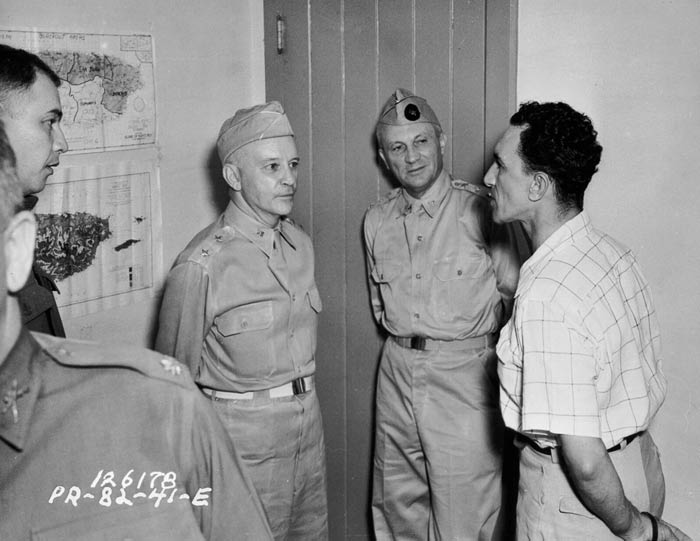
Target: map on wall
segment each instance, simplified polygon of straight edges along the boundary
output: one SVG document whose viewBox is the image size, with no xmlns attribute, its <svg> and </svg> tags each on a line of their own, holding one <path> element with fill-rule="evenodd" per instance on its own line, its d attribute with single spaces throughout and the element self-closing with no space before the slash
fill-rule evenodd
<svg viewBox="0 0 700 541">
<path fill-rule="evenodd" d="M 56 297 L 58 306 L 66 309 L 72 317 L 146 298 L 153 292 L 155 278 L 160 276 L 160 215 L 157 203 L 159 194 L 156 167 L 151 163 L 122 162 L 116 164 L 94 165 L 82 167 L 63 167 L 50 179 L 35 208 L 38 230 L 35 257 L 37 264 L 55 280 L 60 292 Z"/>
<path fill-rule="evenodd" d="M 153 49 L 153 41 L 151 35 L 125 35 L 7 30 L 0 30 L 0 42 L 32 51 L 44 60 L 58 75 L 62 82 L 59 91 L 64 116 L 62 126 L 71 151 L 91 151 L 120 150 L 156 143 L 156 118 Z"/>
</svg>

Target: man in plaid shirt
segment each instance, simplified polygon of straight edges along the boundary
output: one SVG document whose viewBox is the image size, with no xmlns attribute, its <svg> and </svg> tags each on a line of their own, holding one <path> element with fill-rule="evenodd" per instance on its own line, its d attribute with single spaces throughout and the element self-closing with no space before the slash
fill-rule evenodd
<svg viewBox="0 0 700 541">
<path fill-rule="evenodd" d="M 661 520 L 665 489 L 658 451 L 647 429 L 665 398 L 667 384 L 661 369 L 659 328 L 648 285 L 630 251 L 615 240 L 593 228 L 583 205 L 584 192 L 598 166 L 602 150 L 590 119 L 563 103 L 526 103 L 510 118 L 510 125 L 496 147 L 494 162 L 485 177 L 485 184 L 492 188 L 492 208 L 496 222 L 521 221 L 532 239 L 534 253 L 521 269 L 512 318 L 501 332 L 497 348 L 501 389 L 501 408 L 506 425 L 517 432 L 516 444 L 521 447 L 517 539 L 621 539 L 630 540 L 689 539 L 680 530 Z"/>
</svg>

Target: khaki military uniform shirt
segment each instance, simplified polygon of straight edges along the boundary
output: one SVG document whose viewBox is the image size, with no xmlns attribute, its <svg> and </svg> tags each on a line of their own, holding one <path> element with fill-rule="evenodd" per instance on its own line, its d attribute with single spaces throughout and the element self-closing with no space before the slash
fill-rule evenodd
<svg viewBox="0 0 700 541">
<path fill-rule="evenodd" d="M 188 364 L 196 382 L 201 386 L 224 391 L 243 392 L 269 389 L 315 373 L 317 314 L 321 309 L 321 301 L 314 279 L 314 256 L 310 237 L 287 219 L 281 221 L 277 229 L 270 229 L 231 203 L 219 219 L 196 236 L 179 256 L 168 276 L 160 316 L 156 349 Z"/>
<path fill-rule="evenodd" d="M 92 343 L 65 340 L 23 331 L 0 370 L 0 540 L 147 540 L 246 539 L 254 541 L 272 538 L 261 505 L 215 412 L 197 390 L 184 367 L 171 358 L 138 348 L 108 349 Z"/>
<path fill-rule="evenodd" d="M 452 181 L 445 172 L 420 200 L 413 199 L 403 188 L 398 188 L 367 211 L 364 226 L 371 297 L 375 318 L 390 334 L 401 337 L 416 336 L 442 340 L 453 340 L 480 336 L 498 331 L 505 320 L 516 288 L 520 261 L 509 229 L 493 225 L 488 198 L 479 194 L 478 188 L 458 180 Z"/>
</svg>

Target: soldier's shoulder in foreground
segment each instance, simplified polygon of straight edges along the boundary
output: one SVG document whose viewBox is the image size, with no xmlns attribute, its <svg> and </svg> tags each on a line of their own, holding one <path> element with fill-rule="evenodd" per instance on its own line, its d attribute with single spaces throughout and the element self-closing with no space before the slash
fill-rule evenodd
<svg viewBox="0 0 700 541">
<path fill-rule="evenodd" d="M 33 333 L 34 337 L 47 354 L 62 366 L 77 368 L 121 368 L 133 371 L 148 378 L 167 382 L 186 389 L 195 389 L 195 385 L 186 367 L 173 358 L 145 348 L 129 345 L 108 345 L 97 342 L 71 339 L 57 338 L 49 335 L 38 333 Z"/>
</svg>

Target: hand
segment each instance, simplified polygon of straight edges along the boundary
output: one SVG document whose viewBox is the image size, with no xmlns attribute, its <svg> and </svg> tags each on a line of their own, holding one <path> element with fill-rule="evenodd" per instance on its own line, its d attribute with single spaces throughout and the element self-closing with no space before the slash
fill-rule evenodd
<svg viewBox="0 0 700 541">
<path fill-rule="evenodd" d="M 627 541 L 649 541 L 653 539 L 653 529 L 651 519 L 643 514 L 637 512 L 631 528 L 625 535 L 620 536 Z M 671 524 L 666 522 L 659 518 L 656 518 L 658 529 L 657 541 L 694 541 L 678 528 Z"/>
<path fill-rule="evenodd" d="M 692 539 L 678 528 L 660 519 L 657 519 L 658 523 L 658 541 L 693 541 Z"/>
</svg>

